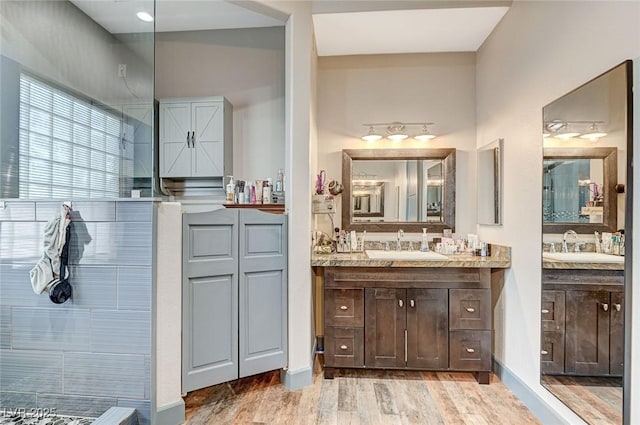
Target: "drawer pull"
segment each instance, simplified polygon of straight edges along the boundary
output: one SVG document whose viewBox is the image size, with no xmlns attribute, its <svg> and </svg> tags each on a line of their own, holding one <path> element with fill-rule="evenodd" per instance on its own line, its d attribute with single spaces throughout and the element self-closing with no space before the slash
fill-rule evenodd
<svg viewBox="0 0 640 425">
<path fill-rule="evenodd" d="M 341 345 L 340 348 L 342 350 L 347 350 L 348 348 L 348 346 L 346 345 Z"/>
<path fill-rule="evenodd" d="M 466 351 L 469 353 L 473 353 L 476 351 L 472 348 L 466 348 Z"/>
<path fill-rule="evenodd" d="M 613 305 L 616 311 L 619 312 L 621 311 L 621 304 L 615 303 Z"/>
<path fill-rule="evenodd" d="M 410 305 L 413 309 L 415 306 L 415 302 L 412 298 L 410 301 Z"/>
<path fill-rule="evenodd" d="M 609 305 L 607 303 L 603 303 L 602 306 L 602 307 L 605 312 L 609 310 Z"/>
<path fill-rule="evenodd" d="M 341 310 L 345 311 L 349 308 L 345 305 L 342 305 L 340 308 Z"/>
<path fill-rule="evenodd" d="M 541 350 L 541 354 L 543 355 L 547 355 L 548 353 L 548 351 L 546 350 Z"/>
<path fill-rule="evenodd" d="M 542 314 L 548 314 L 550 311 L 547 309 L 543 309 L 541 310 Z"/>
<path fill-rule="evenodd" d="M 466 311 L 470 313 L 471 313 L 475 312 L 475 308 L 471 307 L 466 307 Z"/>
<path fill-rule="evenodd" d="M 401 298 L 398 302 L 399 306 L 400 307 L 402 308 L 404 304 L 402 299 Z"/>
</svg>

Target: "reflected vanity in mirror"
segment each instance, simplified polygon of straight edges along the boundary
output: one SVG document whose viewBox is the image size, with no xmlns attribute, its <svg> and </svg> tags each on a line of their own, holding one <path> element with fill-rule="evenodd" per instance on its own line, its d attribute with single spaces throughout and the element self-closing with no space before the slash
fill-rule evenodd
<svg viewBox="0 0 640 425">
<path fill-rule="evenodd" d="M 625 283 L 632 265 L 625 261 L 625 245 L 624 241 L 626 196 L 623 184 L 626 180 L 626 167 L 618 167 L 616 162 L 627 163 L 627 154 L 632 148 L 632 125 L 628 107 L 631 94 L 630 68 L 632 62 L 627 61 L 544 107 L 543 113 L 544 155 L 542 167 L 543 241 L 541 296 L 541 384 L 587 422 L 593 424 L 621 424 L 628 404 L 628 391 L 623 388 L 629 360 L 625 351 L 625 301 L 630 290 Z M 610 251 L 608 244 L 611 239 L 619 249 Z"/>
<path fill-rule="evenodd" d="M 345 186 L 342 198 L 342 225 L 346 230 L 393 231 L 400 229 L 417 232 L 426 227 L 432 232 L 440 232 L 446 228 L 454 229 L 455 221 L 455 149 L 376 149 L 374 150 L 343 150 L 343 179 Z"/>
<path fill-rule="evenodd" d="M 498 139 L 478 149 L 477 154 L 477 166 L 478 224 L 491 225 L 498 225 L 502 224 L 502 199 L 503 167 L 503 139 Z"/>
</svg>

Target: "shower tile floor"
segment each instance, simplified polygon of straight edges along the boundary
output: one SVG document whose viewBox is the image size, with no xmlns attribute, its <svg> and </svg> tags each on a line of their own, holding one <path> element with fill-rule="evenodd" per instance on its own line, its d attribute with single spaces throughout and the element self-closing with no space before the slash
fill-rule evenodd
<svg viewBox="0 0 640 425">
<path fill-rule="evenodd" d="M 32 417 L 16 415 L 17 416 L 12 416 L 0 417 L 0 425 L 90 425 L 96 420 L 92 418 L 83 418 L 63 416 L 54 416 L 45 418 L 37 417 Z"/>
</svg>

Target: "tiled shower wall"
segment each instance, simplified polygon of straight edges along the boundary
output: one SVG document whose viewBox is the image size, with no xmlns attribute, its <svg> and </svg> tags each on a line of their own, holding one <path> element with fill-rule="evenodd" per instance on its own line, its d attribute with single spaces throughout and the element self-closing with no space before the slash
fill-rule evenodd
<svg viewBox="0 0 640 425">
<path fill-rule="evenodd" d="M 48 220 L 60 211 L 61 202 L 6 201 L 4 208 L 0 208 L 0 410 L 11 408 L 55 408 L 58 414 L 97 417 L 112 406 L 136 407 L 142 423 L 150 423 L 152 269 L 153 201 L 118 201 L 78 202 L 73 204 L 73 224 L 70 245 L 70 282 L 73 288 L 73 299 L 61 305 L 53 304 L 45 293 L 36 295 L 32 290 L 28 272 L 43 254 L 43 230 Z"/>
</svg>

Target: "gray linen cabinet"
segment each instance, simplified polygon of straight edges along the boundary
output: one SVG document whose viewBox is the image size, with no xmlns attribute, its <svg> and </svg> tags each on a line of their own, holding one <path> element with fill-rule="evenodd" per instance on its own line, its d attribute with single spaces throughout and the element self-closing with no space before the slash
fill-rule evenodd
<svg viewBox="0 0 640 425">
<path fill-rule="evenodd" d="M 251 375 L 285 367 L 287 360 L 287 246 L 286 215 L 272 214 L 254 210 L 221 209 L 212 212 L 183 214 L 183 274 L 182 307 L 183 311 L 182 364 L 182 391 L 186 392 Z"/>
</svg>

